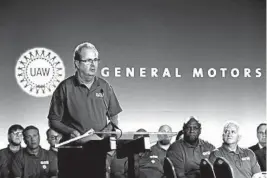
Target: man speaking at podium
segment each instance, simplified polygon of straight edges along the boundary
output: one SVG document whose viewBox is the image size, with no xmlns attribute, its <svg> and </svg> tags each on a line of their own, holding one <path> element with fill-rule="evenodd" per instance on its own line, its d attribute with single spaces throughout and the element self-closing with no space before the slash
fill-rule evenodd
<svg viewBox="0 0 267 178">
<path fill-rule="evenodd" d="M 100 59 L 99 58 L 98 50 L 90 43 L 86 42 L 77 46 L 74 52 L 74 66 L 76 71 L 74 75 L 62 81 L 54 92 L 51 101 L 48 117 L 50 127 L 54 129 L 63 135 L 63 141 L 79 136 L 91 129 L 95 131 L 111 131 L 114 125 L 118 125 L 118 115 L 122 110 L 115 94 L 111 86 L 103 79 L 97 76 L 97 72 Z M 64 178 L 74 176 L 78 178 L 81 177 L 93 177 L 100 178 L 105 177 L 105 165 L 106 155 L 106 151 L 100 143 L 102 141 L 90 141 L 85 143 L 80 140 L 75 142 L 75 146 L 82 146 L 82 149 L 69 149 L 65 148 L 59 149 L 59 177 L 64 174 Z M 60 160 L 60 151 L 64 152 L 65 157 L 64 160 Z M 61 163 L 65 165 L 62 168 L 63 172 L 60 172 Z M 107 116 L 109 119 L 111 123 L 107 124 Z M 76 172 L 80 175 L 70 175 L 75 173 Z"/>
</svg>

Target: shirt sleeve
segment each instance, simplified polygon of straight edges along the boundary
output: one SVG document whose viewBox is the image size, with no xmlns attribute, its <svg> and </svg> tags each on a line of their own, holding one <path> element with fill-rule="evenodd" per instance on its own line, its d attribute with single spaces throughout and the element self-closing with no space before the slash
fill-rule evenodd
<svg viewBox="0 0 267 178">
<path fill-rule="evenodd" d="M 61 83 L 56 89 L 53 94 L 52 97 L 50 104 L 50 107 L 48 117 L 49 120 L 56 120 L 61 121 L 64 113 L 64 108 L 65 98 L 64 93 L 63 86 Z"/>
<path fill-rule="evenodd" d="M 18 152 L 17 155 L 16 153 L 13 161 L 12 164 L 12 173 L 14 177 L 22 177 L 23 173 L 24 162 L 23 161 L 22 155 Z"/>
<path fill-rule="evenodd" d="M 248 150 L 250 159 L 252 174 L 253 174 L 261 172 L 261 170 L 255 155 L 253 151 L 252 150 Z"/>
<path fill-rule="evenodd" d="M 5 155 L 4 157 L 4 152 L 0 152 L 0 177 L 3 178 L 7 178 L 10 170 L 8 168 L 8 163 L 6 157 Z"/>
<path fill-rule="evenodd" d="M 111 85 L 109 85 L 108 88 L 108 100 L 109 98 L 108 107 L 108 112 L 110 117 L 112 117 L 120 113 L 122 110 L 120 106 L 119 102 Z"/>
<path fill-rule="evenodd" d="M 184 158 L 182 152 L 176 145 L 171 145 L 167 152 L 167 155 L 166 155 L 172 162 L 175 169 L 176 174 L 178 178 L 186 178 L 185 174 L 184 161 L 185 163 Z"/>
<path fill-rule="evenodd" d="M 216 151 L 215 150 L 211 152 L 209 158 L 210 164 L 211 162 L 212 166 L 217 158 L 216 154 L 215 153 Z"/>
</svg>

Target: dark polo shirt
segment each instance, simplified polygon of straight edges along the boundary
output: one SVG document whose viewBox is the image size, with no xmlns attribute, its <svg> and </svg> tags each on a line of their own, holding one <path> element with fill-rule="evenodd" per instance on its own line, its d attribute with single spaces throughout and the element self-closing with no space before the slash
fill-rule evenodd
<svg viewBox="0 0 267 178">
<path fill-rule="evenodd" d="M 164 160 L 166 156 L 167 151 L 164 149 L 160 147 L 159 143 L 156 144 L 151 147 L 151 151 L 156 155 L 157 155 L 163 167 L 164 163 Z"/>
<path fill-rule="evenodd" d="M 207 142 L 200 139 L 199 140 L 198 144 L 195 146 L 193 146 L 189 144 L 182 139 L 173 143 L 167 151 L 167 155 L 166 155 L 172 162 L 174 166 L 175 170 L 176 173 L 179 178 L 200 178 L 200 165 L 201 159 L 208 158 L 211 151 L 215 149 L 215 147 L 211 144 Z"/>
<path fill-rule="evenodd" d="M 162 178 L 164 174 L 163 167 L 160 162 L 157 155 L 156 155 L 151 151 L 145 151 L 147 152 L 136 154 L 134 155 L 135 163 L 134 162 L 135 170 L 135 174 L 138 175 L 138 178 Z M 126 177 L 129 177 L 127 176 L 128 170 L 128 160 L 125 164 L 125 169 Z"/>
<path fill-rule="evenodd" d="M 52 153 L 46 150 L 45 150 L 40 147 L 39 153 L 36 155 L 29 154 L 26 148 L 21 149 L 20 151 L 16 153 L 12 166 L 12 170 L 14 177 L 29 178 L 49 178 L 53 176 L 57 176 L 57 169 L 58 171 L 56 159 Z"/>
<path fill-rule="evenodd" d="M 9 149 L 9 145 L 8 147 L 1 150 L 0 151 L 0 177 L 3 178 L 13 178 L 11 168 L 15 153 L 14 153 Z"/>
<path fill-rule="evenodd" d="M 261 169 L 261 171 L 266 171 L 266 147 L 264 147 L 260 149 L 256 151 L 255 150 L 255 154 Z"/>
<path fill-rule="evenodd" d="M 237 148 L 236 152 L 231 151 L 223 144 L 221 147 L 213 151 L 210 155 L 209 159 L 212 164 L 214 163 L 217 157 L 223 157 L 228 161 L 232 168 L 233 169 L 234 177 L 239 178 L 251 178 L 253 174 L 260 172 L 260 168 L 255 155 L 252 150 L 238 147 Z"/>
<path fill-rule="evenodd" d="M 83 84 L 78 80 L 77 74 L 70 77 L 61 82 L 55 91 L 52 97 L 48 118 L 50 120 L 57 120 L 61 122 L 71 128 L 78 130 L 82 134 L 92 128 L 96 131 L 99 131 L 105 127 L 107 123 L 107 112 L 111 118 L 116 115 L 122 111 L 118 101 L 114 92 L 111 86 L 103 79 L 96 77 L 90 89 L 90 90 Z M 101 89 L 105 95 L 102 97 Z M 103 99 L 105 100 L 107 107 L 105 105 Z"/>
</svg>

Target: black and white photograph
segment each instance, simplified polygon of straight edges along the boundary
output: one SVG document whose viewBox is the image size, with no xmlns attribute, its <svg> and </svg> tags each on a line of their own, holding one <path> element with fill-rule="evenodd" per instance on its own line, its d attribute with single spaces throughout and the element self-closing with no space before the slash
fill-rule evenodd
<svg viewBox="0 0 267 178">
<path fill-rule="evenodd" d="M 0 178 L 263 178 L 267 177 L 266 165 L 266 0 L 198 0 L 88 0 L 66 1 L 0 0 L 0 28 L 1 70 L 0 107 Z"/>
</svg>

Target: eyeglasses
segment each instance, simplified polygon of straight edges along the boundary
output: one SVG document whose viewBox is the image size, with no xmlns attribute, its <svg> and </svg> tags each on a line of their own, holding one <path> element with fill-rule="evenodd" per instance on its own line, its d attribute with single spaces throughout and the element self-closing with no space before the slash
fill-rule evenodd
<svg viewBox="0 0 267 178">
<path fill-rule="evenodd" d="M 18 136 L 23 136 L 22 132 L 12 132 L 13 135 Z"/>
<path fill-rule="evenodd" d="M 266 135 L 266 132 L 258 132 L 258 134 L 262 135 Z"/>
<path fill-rule="evenodd" d="M 95 63 L 100 61 L 100 59 L 98 58 L 94 58 L 96 59 L 90 59 L 82 60 L 78 60 L 79 62 L 88 63 Z"/>
<path fill-rule="evenodd" d="M 61 137 L 58 135 L 56 136 L 50 136 L 49 139 L 52 140 L 57 140 Z"/>
</svg>

